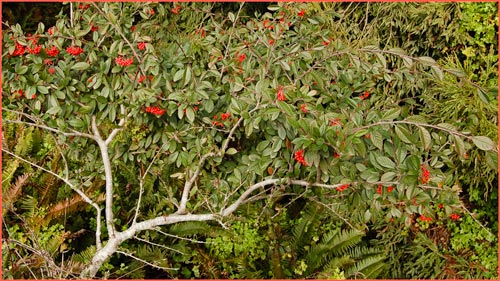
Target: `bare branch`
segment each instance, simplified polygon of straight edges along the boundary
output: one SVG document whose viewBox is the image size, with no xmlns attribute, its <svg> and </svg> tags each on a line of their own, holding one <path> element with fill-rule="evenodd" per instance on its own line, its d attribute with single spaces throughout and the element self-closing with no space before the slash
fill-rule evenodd
<svg viewBox="0 0 500 281">
<path fill-rule="evenodd" d="M 98 141 L 102 140 L 102 138 L 99 131 L 96 121 L 96 116 L 92 114 L 91 123 L 92 130 L 94 134 L 94 138 L 97 142 Z"/>
<path fill-rule="evenodd" d="M 355 230 L 357 229 L 345 218 L 340 215 L 340 214 L 336 212 L 334 208 L 329 205 L 326 204 L 322 202 L 321 201 L 314 198 L 311 198 L 309 199 L 323 206 L 333 213 L 339 218 L 343 220 L 348 226 Z"/>
<path fill-rule="evenodd" d="M 105 201 L 105 218 L 106 224 L 110 237 L 113 237 L 115 234 L 115 230 L 113 220 L 114 217 L 112 208 L 113 206 L 113 178 L 112 174 L 111 163 L 108 152 L 108 148 L 105 142 L 101 139 L 96 139 L 99 146 L 104 167 L 105 177 L 106 200 Z"/>
<path fill-rule="evenodd" d="M 193 184 L 197 178 L 201 170 L 201 168 L 208 157 L 211 157 L 215 155 L 214 153 L 206 153 L 200 160 L 193 175 L 191 176 L 190 180 L 185 183 L 183 191 L 179 208 L 176 214 L 182 214 L 186 212 L 186 207 L 190 191 Z"/>
<path fill-rule="evenodd" d="M 161 152 L 167 143 L 166 143 L 161 146 L 158 151 L 155 155 L 144 173 L 139 179 L 140 187 L 140 191 L 138 200 L 135 213 L 132 224 L 134 224 L 136 223 L 139 212 L 142 196 L 144 184 L 144 180 L 153 164 L 158 156 Z"/>
<path fill-rule="evenodd" d="M 127 253 L 122 251 L 117 250 L 116 253 L 119 253 L 132 258 L 143 263 L 155 268 L 163 270 L 179 270 L 179 268 L 169 268 L 156 265 L 148 262 L 144 260 Z"/>
<path fill-rule="evenodd" d="M 64 135 L 65 136 L 73 136 L 84 137 L 92 139 L 96 138 L 92 135 L 76 131 L 71 132 L 73 133 L 65 132 L 61 131 L 47 126 L 33 123 L 15 120 L 12 120 L 4 119 L 3 122 L 8 123 L 14 123 L 37 127 L 45 130 Z"/>
<path fill-rule="evenodd" d="M 193 184 L 196 180 L 200 172 L 203 165 L 207 158 L 215 156 L 222 156 L 225 152 L 228 147 L 230 139 L 231 139 L 235 131 L 239 126 L 243 120 L 241 116 L 233 126 L 227 137 L 224 141 L 221 150 L 216 154 L 211 152 L 204 155 L 200 160 L 198 164 L 194 173 L 186 183 L 185 183 L 183 191 L 179 208 L 176 214 L 182 214 L 186 212 L 186 207 L 189 196 L 190 191 Z"/>
<path fill-rule="evenodd" d="M 178 250 L 168 247 L 164 245 L 159 244 L 143 239 L 136 236 L 133 237 L 133 238 L 140 241 L 144 242 L 151 245 L 159 247 L 172 251 L 176 252 L 183 255 L 187 255 L 186 254 Z"/>
<path fill-rule="evenodd" d="M 128 116 L 125 116 L 121 118 L 118 125 L 119 127 L 112 130 L 112 131 L 108 137 L 105 142 L 107 146 L 108 145 L 109 145 L 116 135 L 122 130 Z M 122 104 L 120 104 L 120 110 L 122 115 L 125 115 L 126 113 L 125 106 Z"/>
<path fill-rule="evenodd" d="M 182 240 L 190 241 L 191 242 L 201 244 L 212 244 L 212 242 L 208 242 L 200 241 L 183 237 L 178 236 L 166 233 L 162 231 L 157 227 L 152 230 L 154 230 L 158 232 L 163 235 L 174 238 Z"/>
</svg>

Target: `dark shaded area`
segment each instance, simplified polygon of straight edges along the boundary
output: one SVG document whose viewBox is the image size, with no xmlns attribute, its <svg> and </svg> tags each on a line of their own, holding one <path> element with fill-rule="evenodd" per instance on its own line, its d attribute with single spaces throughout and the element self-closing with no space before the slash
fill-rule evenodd
<svg viewBox="0 0 500 281">
<path fill-rule="evenodd" d="M 12 24 L 19 23 L 24 31 L 27 33 L 34 33 L 36 30 L 39 23 L 42 22 L 47 28 L 56 24 L 58 14 L 59 14 L 62 8 L 69 11 L 69 5 L 65 5 L 61 2 L 2 2 L 2 28 L 6 29 L 5 23 Z"/>
</svg>

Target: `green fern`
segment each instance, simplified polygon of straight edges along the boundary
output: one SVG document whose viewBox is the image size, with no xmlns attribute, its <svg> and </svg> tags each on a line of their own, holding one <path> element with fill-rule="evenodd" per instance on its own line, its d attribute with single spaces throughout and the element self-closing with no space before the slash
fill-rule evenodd
<svg viewBox="0 0 500 281">
<path fill-rule="evenodd" d="M 71 259 L 71 260 L 84 264 L 89 264 L 92 260 L 96 252 L 96 248 L 95 245 L 91 245 L 84 250 L 78 253 L 79 254 L 74 254 Z"/>
<path fill-rule="evenodd" d="M 33 127 L 29 127 L 25 129 L 24 129 L 19 137 L 18 136 L 17 143 L 14 149 L 14 153 L 19 156 L 23 157 L 28 155 L 32 150 L 34 141 L 33 136 Z"/>
<path fill-rule="evenodd" d="M 373 279 L 377 277 L 387 265 L 384 263 L 385 257 L 382 255 L 378 255 L 376 256 L 372 256 L 364 258 L 356 263 L 355 265 L 347 269 L 346 272 L 347 278 L 352 277 L 356 279 Z"/>
<path fill-rule="evenodd" d="M 5 215 L 8 211 L 12 209 L 14 203 L 22 191 L 22 187 L 24 186 L 28 179 L 31 175 L 29 174 L 25 174 L 20 176 L 18 176 L 16 181 L 10 188 L 6 189 L 3 190 L 2 207 L 2 213 L 5 217 Z"/>
<path fill-rule="evenodd" d="M 321 222 L 320 218 L 323 211 L 323 207 L 317 204 L 308 204 L 302 212 L 302 216 L 299 220 L 299 222 L 292 230 L 292 241 L 296 250 L 299 254 L 303 254 L 305 244 L 310 242 L 312 238 L 312 233 L 317 229 Z"/>
<path fill-rule="evenodd" d="M 5 196 L 4 194 L 9 188 L 11 184 L 11 182 L 14 177 L 14 175 L 19 166 L 19 160 L 16 159 L 8 161 L 6 164 L 3 165 L 2 172 L 2 190 L 3 196 Z"/>
</svg>

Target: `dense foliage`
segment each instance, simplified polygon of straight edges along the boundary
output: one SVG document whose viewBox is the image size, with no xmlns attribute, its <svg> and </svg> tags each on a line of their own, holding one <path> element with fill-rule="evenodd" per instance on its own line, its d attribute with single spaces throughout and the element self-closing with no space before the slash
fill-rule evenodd
<svg viewBox="0 0 500 281">
<path fill-rule="evenodd" d="M 497 193 L 497 76 L 496 5 L 488 3 L 278 3 L 262 9 L 241 3 L 226 6 L 215 3 L 68 3 L 53 26 L 40 25 L 29 35 L 20 24 L 6 22 L 3 36 L 2 73 L 4 79 L 2 107 L 3 278 L 247 278 L 497 278 Z"/>
</svg>

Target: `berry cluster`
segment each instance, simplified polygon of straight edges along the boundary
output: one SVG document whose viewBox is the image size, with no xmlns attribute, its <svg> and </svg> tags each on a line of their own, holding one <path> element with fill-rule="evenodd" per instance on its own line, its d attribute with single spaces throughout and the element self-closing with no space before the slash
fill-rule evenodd
<svg viewBox="0 0 500 281">
<path fill-rule="evenodd" d="M 128 66 L 132 64 L 134 60 L 133 58 L 125 59 L 121 56 L 120 56 L 115 60 L 118 65 L 123 66 Z"/>
<path fill-rule="evenodd" d="M 53 47 L 49 49 L 50 48 L 46 48 L 45 51 L 48 56 L 52 57 L 56 57 L 59 53 L 59 51 L 56 46 L 53 46 Z"/>
<path fill-rule="evenodd" d="M 281 86 L 278 88 L 277 95 L 277 99 L 280 101 L 285 101 L 286 99 L 284 92 L 284 88 L 285 87 Z"/>
<path fill-rule="evenodd" d="M 23 55 L 25 51 L 25 47 L 17 42 L 15 42 L 16 47 L 13 53 L 12 52 L 12 56 L 19 56 Z"/>
<path fill-rule="evenodd" d="M 305 161 L 304 156 L 304 150 L 302 149 L 295 152 L 295 160 L 296 160 L 300 163 L 305 166 L 308 166 L 308 163 Z"/>
<path fill-rule="evenodd" d="M 246 55 L 244 54 L 242 54 L 238 56 L 238 60 L 240 64 L 241 63 L 246 59 Z"/>
<path fill-rule="evenodd" d="M 420 178 L 422 184 L 426 184 L 429 180 L 430 176 L 430 172 L 427 167 L 423 164 L 421 164 L 421 170 L 422 174 L 421 179 Z"/>
<path fill-rule="evenodd" d="M 181 8 L 181 6 L 177 6 L 173 8 L 172 7 L 171 12 L 174 14 L 178 14 Z"/>
<path fill-rule="evenodd" d="M 377 193 L 381 195 L 382 195 L 383 190 L 383 186 L 380 184 L 379 184 L 377 189 Z M 389 193 L 393 191 L 394 187 L 393 189 L 393 186 L 388 186 L 387 188 L 387 192 Z"/>
<path fill-rule="evenodd" d="M 456 214 L 451 214 L 450 217 L 452 220 L 456 220 L 455 221 L 460 219 L 460 215 Z"/>
<path fill-rule="evenodd" d="M 217 121 L 219 117 L 217 116 L 219 115 L 215 115 L 213 119 L 215 120 L 212 123 L 212 125 L 222 127 L 224 127 L 224 124 L 221 122 L 219 122 Z M 222 113 L 220 119 L 221 117 L 221 121 L 224 121 L 228 119 L 231 115 L 230 113 Z"/>
<path fill-rule="evenodd" d="M 157 106 L 150 106 L 146 108 L 146 112 L 156 115 L 160 116 L 166 113 L 166 110 L 162 109 Z"/>
<path fill-rule="evenodd" d="M 430 221 L 432 221 L 432 218 L 430 217 L 426 217 L 423 215 L 421 215 L 418 219 L 422 221 L 432 222 Z"/>
<path fill-rule="evenodd" d="M 80 47 L 71 46 L 66 48 L 66 52 L 74 56 L 77 56 L 83 53 L 84 52 L 82 48 Z"/>
<path fill-rule="evenodd" d="M 144 50 L 146 47 L 146 43 L 145 42 L 142 42 L 138 43 L 138 49 L 140 50 Z"/>
<path fill-rule="evenodd" d="M 34 48 L 27 47 L 26 49 L 29 54 L 39 54 L 41 50 L 42 46 L 40 45 L 34 45 Z"/>
<path fill-rule="evenodd" d="M 367 91 L 365 91 L 360 97 L 362 100 L 367 99 L 370 95 L 371 94 Z"/>
<path fill-rule="evenodd" d="M 348 188 L 350 185 L 351 184 L 344 184 L 336 188 L 337 191 L 341 192 Z"/>
</svg>

